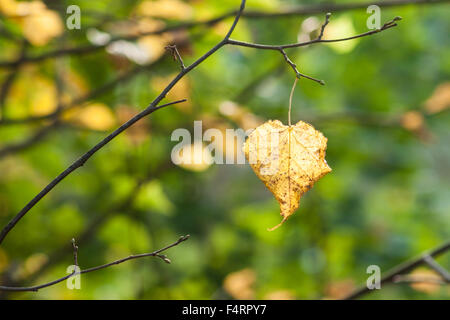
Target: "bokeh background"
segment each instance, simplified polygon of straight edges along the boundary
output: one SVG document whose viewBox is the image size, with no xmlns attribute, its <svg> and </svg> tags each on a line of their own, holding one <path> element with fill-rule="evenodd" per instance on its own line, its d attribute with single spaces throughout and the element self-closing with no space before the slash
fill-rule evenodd
<svg viewBox="0 0 450 320">
<path fill-rule="evenodd" d="M 247 165 L 174 165 L 171 161 L 171 133 L 179 127 L 192 131 L 194 120 L 203 120 L 203 128 L 253 128 L 269 118 L 287 122 L 288 97 L 295 75 L 278 52 L 226 46 L 181 80 L 164 101 L 188 98 L 188 102 L 160 110 L 127 130 L 56 187 L 12 231 L 0 248 L 0 274 L 2 283 L 13 285 L 39 284 L 63 276 L 73 260 L 70 239 L 78 239 L 80 267 L 87 268 L 132 254 L 153 251 L 188 233 L 192 238 L 167 252 L 172 265 L 155 258 L 142 259 L 81 276 L 81 290 L 67 290 L 65 282 L 34 293 L 2 294 L 1 298 L 16 299 L 339 299 L 367 281 L 366 267 L 375 263 L 384 271 L 450 239 L 449 147 L 450 57 L 449 52 L 450 8 L 447 2 L 434 5 L 412 5 L 381 9 L 382 23 L 401 15 L 399 26 L 376 35 L 333 45 L 319 44 L 287 51 L 302 72 L 325 81 L 326 87 L 302 78 L 294 94 L 292 121 L 305 120 L 328 136 L 327 161 L 334 170 L 303 196 L 299 209 L 282 227 L 272 233 L 265 230 L 280 222 L 278 203 Z M 209 25 L 198 25 L 156 35 L 139 35 L 182 23 L 213 18 L 238 7 L 239 0 L 75 1 L 26 1 L 0 0 L 0 61 L 7 62 L 64 48 L 100 46 L 111 39 L 123 39 L 101 48 L 8 67 L 0 64 L 1 97 L 0 150 L 0 221 L 1 227 L 52 179 L 108 133 L 148 105 L 180 69 L 164 46 L 175 43 L 187 65 L 222 39 L 233 18 Z M 321 14 L 241 19 L 232 38 L 267 44 L 287 43 L 313 38 L 325 17 Z M 449 299 L 449 287 L 428 283 L 396 283 L 362 297 L 374 299 Z M 334 13 L 325 37 L 334 38 L 366 32 L 366 8 Z M 246 9 L 268 12 L 321 3 L 317 1 L 249 0 Z M 81 30 L 66 29 L 66 8 L 73 3 L 81 7 Z M 9 125 L 6 120 L 45 116 L 69 105 L 69 109 L 45 120 Z M 450 254 L 437 259 L 443 266 L 450 267 Z M 417 269 L 414 275 L 436 277 L 426 269 Z M 227 157 L 226 144 L 239 148 L 229 141 L 217 150 Z"/>
</svg>

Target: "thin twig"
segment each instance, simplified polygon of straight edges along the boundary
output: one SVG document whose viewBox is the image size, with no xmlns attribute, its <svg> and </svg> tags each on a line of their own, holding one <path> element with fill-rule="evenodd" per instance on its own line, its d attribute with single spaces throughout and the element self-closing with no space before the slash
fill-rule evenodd
<svg viewBox="0 0 450 320">
<path fill-rule="evenodd" d="M 35 286 L 27 287 L 14 287 L 0 286 L 0 291 L 14 291 L 16 292 L 33 291 L 35 292 L 39 290 L 56 284 L 64 281 L 72 277 L 75 273 L 80 274 L 88 273 L 103 269 L 131 260 L 148 257 L 158 257 L 165 261 L 166 263 L 170 263 L 170 261 L 166 256 L 161 254 L 161 252 L 165 251 L 189 239 L 189 235 L 181 237 L 175 242 L 160 249 L 150 253 L 148 253 L 133 255 L 120 259 L 114 261 L 109 263 L 86 269 L 76 272 L 76 270 L 68 275 L 47 283 Z M 78 266 L 78 262 L 77 255 L 78 248 L 75 244 L 75 241 L 73 241 L 74 251 L 75 265 Z"/>
<path fill-rule="evenodd" d="M 199 65 L 214 53 L 222 47 L 228 44 L 248 46 L 255 48 L 259 48 L 275 50 L 279 51 L 285 48 L 296 47 L 306 44 L 302 43 L 287 45 L 275 46 L 261 45 L 242 42 L 229 39 L 236 26 L 240 18 L 245 7 L 246 0 L 242 0 L 240 8 L 236 15 L 232 25 L 222 41 L 221 41 L 190 65 L 182 70 L 148 106 L 148 107 L 114 131 L 82 156 L 60 174 L 43 189 L 15 215 L 12 219 L 0 232 L 0 245 L 6 236 L 17 223 L 49 192 L 66 177 L 74 171 L 79 168 L 93 155 L 117 136 L 142 118 L 167 105 L 182 102 L 180 101 L 157 107 L 159 103 L 181 78 Z M 396 25 L 395 21 L 400 19 L 398 17 L 387 23 L 380 29 L 372 31 L 359 35 L 347 38 L 345 39 L 352 39 L 379 32 Z M 312 43 L 323 42 L 344 41 L 344 39 L 330 40 L 322 40 L 316 39 Z"/>
<path fill-rule="evenodd" d="M 184 70 L 185 68 L 185 66 L 182 58 L 178 50 L 176 45 L 169 45 L 165 47 L 166 50 L 170 50 L 171 54 L 172 53 L 174 60 L 179 62 L 180 64 L 181 70 Z"/>
<path fill-rule="evenodd" d="M 393 27 L 397 26 L 396 22 L 402 19 L 400 17 L 396 17 L 392 20 L 386 23 L 379 29 L 374 30 L 350 37 L 339 39 L 323 40 L 324 31 L 330 20 L 331 13 L 327 13 L 319 35 L 316 39 L 310 41 L 291 44 L 279 45 L 267 45 L 245 42 L 229 39 L 226 44 L 254 48 L 258 49 L 273 50 L 279 51 L 283 56 L 286 62 L 289 64 L 296 74 L 297 78 L 303 77 L 310 80 L 314 81 L 322 85 L 326 85 L 324 81 L 306 75 L 299 72 L 295 63 L 290 59 L 285 51 L 285 49 L 289 48 L 300 47 L 312 44 L 319 43 L 325 43 L 345 41 L 375 34 Z"/>
<path fill-rule="evenodd" d="M 442 245 L 428 252 L 422 254 L 418 257 L 403 263 L 395 267 L 386 273 L 380 280 L 381 285 L 394 281 L 395 277 L 405 274 L 413 270 L 419 266 L 424 264 L 427 257 L 436 257 L 450 250 L 450 240 Z M 365 294 L 369 293 L 373 291 L 366 286 L 363 286 L 358 289 L 344 298 L 344 300 L 349 300 L 358 298 Z"/>
<path fill-rule="evenodd" d="M 317 38 L 313 40 L 308 41 L 289 44 L 277 45 L 269 45 L 253 43 L 246 42 L 230 39 L 226 42 L 231 45 L 240 46 L 258 49 L 267 50 L 275 50 L 280 51 L 289 48 L 295 48 L 309 45 L 319 43 L 329 43 L 346 41 L 372 35 L 383 31 L 392 28 L 398 25 L 394 22 L 401 20 L 401 17 L 395 17 L 394 19 L 386 23 L 379 29 L 372 30 L 364 33 L 349 37 L 337 39 L 333 39 L 327 40 Z"/>
<path fill-rule="evenodd" d="M 423 258 L 424 262 L 438 274 L 443 278 L 445 282 L 450 283 L 450 273 L 438 263 L 429 255 L 425 255 Z"/>
<path fill-rule="evenodd" d="M 77 169 L 83 166 L 85 162 L 99 150 L 121 133 L 138 121 L 148 115 L 164 107 L 186 101 L 186 99 L 176 101 L 157 106 L 153 103 L 144 110 L 122 125 L 97 144 L 87 152 L 61 173 L 32 199 L 0 232 L 0 245 L 9 232 L 25 214 L 45 196 L 49 192 L 67 176 Z"/>
<path fill-rule="evenodd" d="M 325 21 L 321 27 L 321 30 L 319 35 L 317 39 L 320 40 L 323 38 L 324 33 L 325 29 L 329 22 L 331 15 L 331 13 L 327 13 L 326 16 L 326 17 Z"/>
<path fill-rule="evenodd" d="M 120 199 L 111 203 L 108 207 L 99 212 L 96 213 L 94 217 L 77 237 L 77 246 L 82 245 L 87 243 L 95 235 L 96 231 L 104 225 L 118 213 L 127 210 L 131 207 L 139 192 L 147 184 L 145 183 L 160 176 L 160 175 L 165 173 L 168 169 L 173 168 L 174 164 L 170 161 L 165 161 L 155 168 L 150 170 L 144 177 L 139 179 L 135 185 L 124 198 Z M 36 280 L 51 266 L 62 261 L 67 256 L 69 247 L 68 245 L 62 245 L 49 254 L 47 259 L 44 263 L 39 265 L 28 278 L 17 281 L 11 280 L 13 279 L 6 280 L 8 286 L 24 286 L 24 284 L 32 282 Z M 12 267 L 4 273 L 8 274 L 12 273 Z M 5 296 L 0 295 L 0 299 L 4 299 Z"/>
<path fill-rule="evenodd" d="M 114 131 L 83 155 L 65 170 L 61 173 L 34 197 L 29 203 L 25 205 L 0 232 L 0 244 L 2 243 L 6 236 L 17 223 L 49 192 L 64 179 L 74 171 L 84 165 L 87 160 L 121 133 L 141 119 L 154 112 L 166 106 L 186 101 L 185 99 L 170 103 L 161 106 L 157 106 L 159 103 L 175 85 L 185 75 L 199 65 L 215 52 L 225 45 L 234 30 L 245 7 L 246 0 L 242 0 L 240 8 L 235 18 L 231 27 L 222 41 L 221 41 L 190 65 L 182 70 L 166 87 L 145 109 Z"/>
<path fill-rule="evenodd" d="M 296 75 L 296 78 L 300 79 L 302 77 L 316 82 L 322 85 L 325 85 L 325 82 L 322 80 L 316 79 L 307 75 L 300 73 L 297 68 L 296 64 L 291 61 L 293 60 L 291 60 L 283 49 L 278 50 L 280 51 L 280 52 L 283 56 L 285 60 L 291 67 L 294 71 Z"/>
</svg>

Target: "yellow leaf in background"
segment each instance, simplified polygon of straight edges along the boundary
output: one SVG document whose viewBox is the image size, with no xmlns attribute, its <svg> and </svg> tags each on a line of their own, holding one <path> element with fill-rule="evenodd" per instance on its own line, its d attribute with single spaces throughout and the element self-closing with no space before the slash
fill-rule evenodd
<svg viewBox="0 0 450 320">
<path fill-rule="evenodd" d="M 416 111 L 410 111 L 403 114 L 400 121 L 401 121 L 401 125 L 406 129 L 410 131 L 416 131 L 422 129 L 424 125 L 424 118 L 422 114 L 420 112 Z"/>
<path fill-rule="evenodd" d="M 255 272 L 251 269 L 244 269 L 239 271 L 228 274 L 224 280 L 223 287 L 233 298 L 241 300 L 245 300 L 254 299 L 254 291 L 253 286 L 256 280 L 256 276 Z"/>
<path fill-rule="evenodd" d="M 254 171 L 259 178 L 273 194 L 280 205 L 280 213 L 283 219 L 280 224 L 269 230 L 271 231 L 277 228 L 291 215 L 297 210 L 301 196 L 311 188 L 316 181 L 331 171 L 325 159 L 325 153 L 327 141 L 323 134 L 307 123 L 300 121 L 294 126 L 285 126 L 278 120 L 271 120 L 256 128 L 250 135 L 244 145 L 244 153 Z"/>
<path fill-rule="evenodd" d="M 6 16 L 15 16 L 17 13 L 17 7 L 18 5 L 15 0 L 0 0 L 0 13 L 1 13 Z"/>
<path fill-rule="evenodd" d="M 169 34 L 165 34 L 161 35 L 150 35 L 141 37 L 137 42 L 140 48 L 146 52 L 148 56 L 145 62 L 150 63 L 155 61 L 163 55 L 166 51 L 165 47 L 169 44 L 171 37 Z"/>
<path fill-rule="evenodd" d="M 59 16 L 56 12 L 49 10 L 43 10 L 37 14 L 28 16 L 24 19 L 23 26 L 22 26 L 24 35 L 33 45 L 40 46 L 47 44 L 50 40 L 62 34 L 63 30 L 63 25 L 61 20 Z"/>
<path fill-rule="evenodd" d="M 65 91 L 69 91 L 71 96 L 78 97 L 79 97 L 87 93 L 89 87 L 83 77 L 78 73 L 74 71 L 70 69 L 62 73 L 62 80 L 64 81 L 65 87 Z"/>
<path fill-rule="evenodd" d="M 36 253 L 27 258 L 24 265 L 26 273 L 28 274 L 32 274 L 48 261 L 48 257 L 46 254 L 42 253 Z"/>
<path fill-rule="evenodd" d="M 17 10 L 16 14 L 20 16 L 36 15 L 43 11 L 44 10 L 46 10 L 46 6 L 42 1 L 38 1 L 34 0 L 36 1 L 22 1 L 16 2 L 17 4 Z"/>
<path fill-rule="evenodd" d="M 418 291 L 430 294 L 436 292 L 440 289 L 441 285 L 440 283 L 443 283 L 443 279 L 437 274 L 433 271 L 421 268 L 414 270 L 408 277 L 416 281 L 410 284 L 412 288 Z"/>
<path fill-rule="evenodd" d="M 428 114 L 433 114 L 441 112 L 445 110 L 450 107 L 450 82 L 446 82 L 438 86 L 435 90 L 432 95 L 425 103 L 425 108 Z"/>
<path fill-rule="evenodd" d="M 106 24 L 107 35 L 112 34 L 119 36 L 138 36 L 143 33 L 152 32 L 159 30 L 166 26 L 166 24 L 164 21 L 158 20 L 151 18 L 143 18 L 136 20 L 116 21 Z"/>
<path fill-rule="evenodd" d="M 32 91 L 31 108 L 30 110 L 32 115 L 37 116 L 41 116 L 49 114 L 56 110 L 58 101 L 57 94 L 57 90 L 53 83 L 50 81 L 41 77 L 36 77 L 32 84 Z"/>
<path fill-rule="evenodd" d="M 196 144 L 187 145 L 183 146 L 179 153 L 175 153 L 173 161 L 181 167 L 188 170 L 197 172 L 206 171 L 213 162 L 212 156 L 210 152 L 203 143 L 199 142 Z"/>
<path fill-rule="evenodd" d="M 421 112 L 417 111 L 409 111 L 400 116 L 400 125 L 405 129 L 409 131 L 426 143 L 431 142 L 434 138 L 433 134 L 428 129 L 425 122 L 424 116 Z"/>
<path fill-rule="evenodd" d="M 187 99 L 187 101 L 183 103 L 174 105 L 174 107 L 183 112 L 188 113 L 192 112 L 192 104 L 190 100 L 191 84 L 188 76 L 185 76 L 171 89 L 167 95 L 167 100 L 176 100 Z M 150 85 L 152 90 L 159 92 L 161 91 L 175 78 L 176 74 L 171 75 L 162 77 L 155 77 L 151 79 Z"/>
<path fill-rule="evenodd" d="M 47 44 L 52 39 L 63 33 L 63 24 L 58 14 L 54 11 L 47 9 L 45 4 L 41 1 L 27 1 L 17 2 L 13 0 L 0 0 L 0 11 L 7 16 L 17 19 L 22 28 L 23 33 L 26 39 L 32 44 L 36 46 L 41 46 Z"/>
<path fill-rule="evenodd" d="M 295 300 L 295 296 L 294 295 L 291 291 L 287 290 L 279 290 L 271 292 L 270 292 L 265 295 L 263 299 L 266 300 Z"/>
<path fill-rule="evenodd" d="M 57 90 L 52 80 L 41 75 L 36 67 L 26 66 L 13 83 L 10 92 L 5 103 L 10 106 L 9 110 L 11 117 L 30 116 L 40 116 L 49 114 L 56 110 L 58 101 Z"/>
<path fill-rule="evenodd" d="M 190 19 L 193 15 L 193 11 L 192 7 L 188 4 L 182 1 L 176 0 L 158 0 L 156 1 L 145 1 L 140 4 L 137 10 L 139 15 L 155 17 L 160 18 L 182 20 Z"/>
<path fill-rule="evenodd" d="M 323 39 L 328 40 L 343 38 L 355 35 L 356 33 L 353 24 L 352 19 L 348 16 L 344 15 L 336 19 L 331 19 L 330 22 L 326 28 L 324 34 Z M 352 40 L 332 43 L 327 44 L 334 50 L 339 53 L 347 53 L 351 51 L 355 48 L 359 41 L 359 39 Z"/>
<path fill-rule="evenodd" d="M 112 129 L 116 124 L 116 120 L 114 115 L 112 111 L 105 104 L 101 103 L 92 103 L 77 110 L 71 110 L 70 112 L 66 113 L 65 118 L 68 120 L 73 121 L 89 129 L 102 131 Z"/>
</svg>

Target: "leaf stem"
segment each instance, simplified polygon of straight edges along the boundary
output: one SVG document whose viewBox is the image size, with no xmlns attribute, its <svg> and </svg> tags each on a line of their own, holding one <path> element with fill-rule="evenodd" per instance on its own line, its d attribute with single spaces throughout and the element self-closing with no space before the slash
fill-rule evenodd
<svg viewBox="0 0 450 320">
<path fill-rule="evenodd" d="M 298 81 L 298 78 L 296 77 L 290 93 L 289 103 L 288 120 L 288 125 L 291 126 L 291 115 L 292 101 L 294 90 Z"/>
</svg>

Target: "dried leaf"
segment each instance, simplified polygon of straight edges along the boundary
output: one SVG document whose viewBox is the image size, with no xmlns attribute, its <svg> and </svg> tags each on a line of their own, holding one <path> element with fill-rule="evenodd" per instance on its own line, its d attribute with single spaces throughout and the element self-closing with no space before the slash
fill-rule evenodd
<svg viewBox="0 0 450 320">
<path fill-rule="evenodd" d="M 256 128 L 244 144 L 244 153 L 256 175 L 263 181 L 266 186 L 273 194 L 280 205 L 280 213 L 283 219 L 280 224 L 269 230 L 273 230 L 280 226 L 287 218 L 295 212 L 298 207 L 301 196 L 312 187 L 315 182 L 332 170 L 325 160 L 325 153 L 327 140 L 322 133 L 316 130 L 310 125 L 301 121 L 294 125 L 288 126 L 284 125 L 278 120 L 271 120 Z"/>
</svg>

